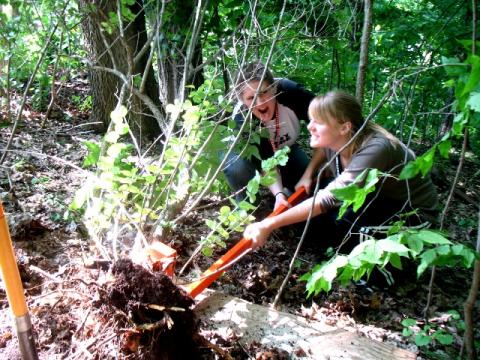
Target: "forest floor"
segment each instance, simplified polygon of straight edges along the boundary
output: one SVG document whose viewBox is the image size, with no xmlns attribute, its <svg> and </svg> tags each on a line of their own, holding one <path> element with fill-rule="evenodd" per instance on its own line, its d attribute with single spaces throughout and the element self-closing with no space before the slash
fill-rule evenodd
<svg viewBox="0 0 480 360">
<path fill-rule="evenodd" d="M 88 110 L 79 111 L 77 104 L 87 96 L 88 85 L 85 79 L 78 78 L 76 82 L 64 87 L 60 93 L 57 106 L 50 119 L 45 120 L 44 114 L 27 106 L 21 123 L 10 147 L 7 158 L 0 168 L 0 193 L 8 221 L 34 327 L 41 359 L 140 358 L 190 358 L 281 359 L 293 357 L 280 349 L 265 347 L 259 343 L 243 344 L 238 334 L 220 334 L 202 327 L 202 320 L 194 323 L 188 309 L 191 303 L 177 294 L 164 277 L 154 278 L 128 263 L 109 271 L 108 266 L 87 266 L 90 258 L 97 256 L 94 245 L 87 239 L 85 231 L 77 219 L 64 215 L 76 191 L 85 179 L 85 171 L 80 167 L 87 150 L 82 141 L 102 138 L 88 124 Z M 444 328 L 454 335 L 454 345 L 444 346 L 436 342 L 418 349 L 413 339 L 403 337 L 401 321 L 407 317 L 421 320 L 428 293 L 429 271 L 419 279 L 409 274 L 394 286 L 386 287 L 373 283 L 359 283 L 344 287 L 335 284 L 331 292 L 306 300 L 305 283 L 297 280 L 325 256 L 312 244 L 306 244 L 300 253 L 291 277 L 281 300 L 280 309 L 360 334 L 368 338 L 408 349 L 422 358 L 453 359 L 459 354 L 462 341 L 462 324 L 446 312 L 450 310 L 462 311 L 471 281 L 471 271 L 458 268 L 439 268 L 435 279 L 429 320 L 436 328 Z M 213 284 L 210 288 L 259 304 L 268 305 L 272 302 L 286 274 L 299 237 L 299 231 L 291 227 L 277 232 L 265 247 L 244 257 Z M 468 153 L 445 224 L 451 239 L 472 246 L 475 242 L 480 188 L 479 158 Z M 169 245 L 176 249 L 179 255 L 177 270 L 184 264 L 202 236 L 209 231 L 203 220 L 218 216 L 219 205 L 192 212 L 174 232 Z M 19 357 L 5 292 L 2 285 L 0 291 L 0 359 L 15 359 Z M 452 154 L 448 164 L 435 170 L 433 178 L 444 204 L 458 164 L 458 154 Z M 199 257 L 191 264 L 189 277 L 195 277 L 226 250 L 220 249 L 211 258 Z M 3 126 L 0 130 L 0 147 L 5 148 L 11 129 L 5 122 L 6 114 L 1 112 Z M 168 299 L 168 307 L 147 308 L 143 305 L 155 301 L 150 296 Z M 151 354 L 153 343 L 169 348 L 170 353 L 162 357 Z M 261 218 L 267 214 L 273 205 L 266 196 L 256 217 Z M 153 283 L 162 283 L 167 292 L 159 292 L 149 287 Z M 184 324 L 182 329 L 172 335 L 172 324 Z M 231 247 L 240 238 L 240 233 L 229 240 L 227 247 Z M 132 288 L 134 282 L 139 286 L 143 294 L 128 296 L 139 290 Z M 191 350 L 193 355 L 174 357 L 175 351 L 182 351 L 184 355 Z M 146 323 L 151 324 L 149 329 L 138 327 Z M 480 324 L 478 310 L 474 322 Z M 475 334 L 480 339 L 478 327 Z"/>
</svg>

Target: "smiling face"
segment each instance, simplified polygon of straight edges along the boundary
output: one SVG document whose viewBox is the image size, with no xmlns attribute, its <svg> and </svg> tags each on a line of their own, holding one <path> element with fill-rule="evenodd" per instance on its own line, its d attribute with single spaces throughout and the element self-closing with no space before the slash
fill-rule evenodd
<svg viewBox="0 0 480 360">
<path fill-rule="evenodd" d="M 252 112 L 260 121 L 264 122 L 272 120 L 275 114 L 276 102 L 275 94 L 276 95 L 275 87 L 264 81 L 260 87 L 260 82 L 256 80 L 248 82 L 242 92 L 241 96 L 241 100 L 248 108 L 252 108 Z M 252 102 L 258 89 L 258 93 L 255 104 Z"/>
<path fill-rule="evenodd" d="M 310 146 L 313 148 L 328 148 L 334 151 L 338 151 L 343 145 L 347 143 L 350 138 L 351 128 L 351 122 L 346 122 L 342 124 L 333 119 L 316 118 L 318 119 L 311 119 L 308 128 L 311 135 L 310 142 Z"/>
</svg>

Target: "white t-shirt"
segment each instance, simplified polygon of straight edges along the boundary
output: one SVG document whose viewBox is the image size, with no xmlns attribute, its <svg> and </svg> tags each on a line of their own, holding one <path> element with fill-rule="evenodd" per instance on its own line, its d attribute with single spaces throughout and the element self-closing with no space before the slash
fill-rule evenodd
<svg viewBox="0 0 480 360">
<path fill-rule="evenodd" d="M 275 148 L 278 149 L 288 145 L 288 146 L 292 146 L 296 141 L 299 135 L 300 129 L 300 124 L 298 119 L 294 111 L 287 107 L 286 107 L 279 103 L 278 102 L 279 124 L 279 135 L 277 140 L 276 138 Z M 275 140 L 276 125 L 276 121 L 275 116 L 273 119 L 264 123 L 265 126 L 269 132 L 270 140 Z"/>
</svg>

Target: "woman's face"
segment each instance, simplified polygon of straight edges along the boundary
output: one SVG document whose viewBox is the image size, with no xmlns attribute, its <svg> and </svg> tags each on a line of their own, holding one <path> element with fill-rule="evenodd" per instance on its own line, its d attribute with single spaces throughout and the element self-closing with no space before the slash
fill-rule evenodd
<svg viewBox="0 0 480 360">
<path fill-rule="evenodd" d="M 275 88 L 267 83 L 262 81 L 261 87 L 259 81 L 255 80 L 247 83 L 242 93 L 241 98 L 242 101 L 248 108 L 252 108 L 252 112 L 260 121 L 264 122 L 272 120 L 275 114 L 276 101 L 275 94 Z M 257 91 L 258 88 L 258 93 L 255 104 L 253 104 L 253 100 Z"/>
<path fill-rule="evenodd" d="M 311 135 L 310 142 L 310 146 L 313 148 L 328 148 L 332 150 L 337 151 L 348 142 L 350 135 L 351 123 L 349 122 L 341 124 L 334 119 L 330 120 L 318 118 L 320 119 L 312 119 L 308 125 L 308 129 Z"/>
</svg>

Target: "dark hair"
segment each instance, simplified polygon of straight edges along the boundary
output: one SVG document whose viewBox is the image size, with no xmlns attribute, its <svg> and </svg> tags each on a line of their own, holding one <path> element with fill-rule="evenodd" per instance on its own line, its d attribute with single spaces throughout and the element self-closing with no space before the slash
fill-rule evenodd
<svg viewBox="0 0 480 360">
<path fill-rule="evenodd" d="M 270 85 L 274 85 L 274 78 L 272 74 L 268 68 L 261 62 L 257 61 L 258 62 L 253 62 L 246 65 L 241 69 L 238 70 L 235 79 L 236 79 L 235 90 L 238 96 L 241 96 L 245 87 L 248 82 L 254 81 L 258 81 L 262 80 Z"/>
<path fill-rule="evenodd" d="M 322 95 L 316 96 L 309 105 L 308 114 L 311 120 L 321 119 L 329 124 L 335 121 L 340 124 L 350 122 L 352 126 L 351 133 L 352 136 L 361 128 L 365 120 L 362 114 L 362 109 L 360 104 L 356 97 L 345 92 L 336 90 Z M 362 132 L 355 137 L 350 147 L 353 154 L 369 136 L 374 132 L 378 132 L 384 135 L 393 145 L 398 144 L 398 139 L 378 124 L 369 121 L 362 130 Z"/>
</svg>

